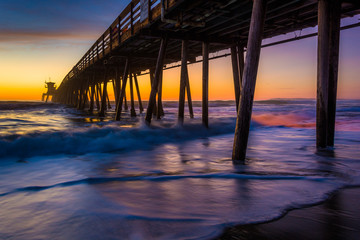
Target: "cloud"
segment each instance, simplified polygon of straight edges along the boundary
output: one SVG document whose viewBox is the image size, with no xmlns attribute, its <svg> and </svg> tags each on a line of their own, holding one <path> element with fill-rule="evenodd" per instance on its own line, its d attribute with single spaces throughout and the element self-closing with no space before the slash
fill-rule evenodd
<svg viewBox="0 0 360 240">
<path fill-rule="evenodd" d="M 96 39 L 116 18 L 124 8 L 128 4 L 129 0 L 122 1 L 116 0 L 109 0 L 105 1 L 99 0 L 79 0 L 75 1 L 65 0 L 2 0 L 0 3 L 0 42 L 10 41 L 23 42 L 45 40 L 71 39 L 78 40 Z"/>
<path fill-rule="evenodd" d="M 31 31 L 27 30 L 0 30 L 0 43 L 3 42 L 17 43 L 15 42 L 24 43 L 33 43 L 53 40 L 57 41 L 61 40 L 65 40 L 85 41 L 94 40 L 98 37 L 98 33 L 92 32 L 74 33 L 69 31 L 55 32 L 44 31 L 36 30 Z"/>
</svg>

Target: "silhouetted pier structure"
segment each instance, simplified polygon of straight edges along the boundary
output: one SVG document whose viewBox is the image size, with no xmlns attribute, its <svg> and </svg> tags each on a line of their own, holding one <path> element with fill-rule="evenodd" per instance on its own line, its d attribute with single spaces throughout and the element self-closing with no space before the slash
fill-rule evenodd
<svg viewBox="0 0 360 240">
<path fill-rule="evenodd" d="M 47 82 L 45 80 L 45 88 L 49 89 L 47 91 L 47 92 L 42 94 L 42 101 L 48 102 L 49 97 L 50 97 L 51 95 L 53 100 L 55 93 L 56 95 L 56 86 L 54 82 L 49 82 L 51 81 Z M 46 100 L 45 98 L 46 95 Z"/>
<path fill-rule="evenodd" d="M 120 14 L 65 77 L 58 89 L 54 101 L 75 106 L 83 110 L 87 103 L 91 112 L 96 106 L 100 116 L 104 116 L 109 105 L 107 84 L 110 80 L 114 89 L 116 105 L 116 120 L 120 120 L 123 107 L 127 108 L 125 91 L 128 80 L 130 85 L 131 105 L 131 116 L 136 116 L 134 104 L 134 85 L 135 85 L 141 113 L 143 110 L 137 78 L 141 72 L 148 71 L 150 76 L 151 88 L 145 119 L 149 125 L 155 112 L 158 119 L 163 114 L 162 105 L 162 72 L 166 64 L 181 62 L 181 68 L 178 119 L 181 124 L 184 120 L 185 91 L 187 91 L 189 110 L 192 118 L 192 104 L 187 64 L 196 61 L 196 57 L 202 56 L 203 68 L 202 82 L 203 86 L 203 108 L 202 120 L 204 125 L 208 127 L 208 99 L 209 53 L 230 48 L 237 110 L 237 118 L 232 159 L 237 160 L 245 160 L 256 79 L 262 40 L 271 37 L 318 25 L 318 63 L 317 86 L 317 147 L 324 148 L 334 145 L 334 135 L 338 66 L 340 23 L 341 18 L 360 14 L 360 1 L 356 0 L 341 1 L 337 0 L 291 0 L 287 1 L 271 0 L 151 0 L 133 0 Z M 246 59 L 243 58 L 246 48 Z"/>
</svg>

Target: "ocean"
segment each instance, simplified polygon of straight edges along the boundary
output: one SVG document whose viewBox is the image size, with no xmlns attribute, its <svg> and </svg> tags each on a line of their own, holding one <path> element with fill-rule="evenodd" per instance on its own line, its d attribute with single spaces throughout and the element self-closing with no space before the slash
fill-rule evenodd
<svg viewBox="0 0 360 240">
<path fill-rule="evenodd" d="M 0 102 L 0 239 L 211 239 L 220 235 L 225 228 L 240 224 L 259 223 L 278 218 L 291 209 L 306 207 L 323 201 L 340 188 L 360 186 L 360 100 L 338 100 L 335 148 L 325 151 L 317 151 L 315 147 L 315 100 L 303 99 L 275 99 L 264 101 L 256 101 L 254 105 L 246 163 L 234 165 L 231 158 L 236 116 L 235 103 L 231 101 L 211 101 L 209 108 L 209 130 L 201 125 L 201 102 L 194 102 L 194 120 L 186 116 L 183 127 L 177 124 L 177 102 L 164 102 L 165 117 L 161 120 L 153 120 L 151 127 L 144 123 L 144 113 L 133 119 L 127 111 L 120 122 L 114 122 L 114 105 L 104 119 L 60 104 L 33 102 Z"/>
</svg>

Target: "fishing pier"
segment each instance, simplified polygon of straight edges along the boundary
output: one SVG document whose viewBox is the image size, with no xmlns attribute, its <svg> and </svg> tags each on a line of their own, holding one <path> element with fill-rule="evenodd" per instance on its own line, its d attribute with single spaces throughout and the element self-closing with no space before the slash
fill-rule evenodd
<svg viewBox="0 0 360 240">
<path fill-rule="evenodd" d="M 202 122 L 208 128 L 209 54 L 230 48 L 237 113 L 237 117 L 232 158 L 236 162 L 245 160 L 258 66 L 263 39 L 269 38 L 310 27 L 318 26 L 318 40 L 317 69 L 316 144 L 319 149 L 334 145 L 334 136 L 338 71 L 340 24 L 341 18 L 353 16 L 360 13 L 360 0 L 290 0 L 286 1 L 273 0 L 132 0 L 129 4 L 68 73 L 56 91 L 52 101 L 83 109 L 87 108 L 92 113 L 96 107 L 100 116 L 104 116 L 109 107 L 108 85 L 111 81 L 115 97 L 116 107 L 115 120 L 121 120 L 121 113 L 127 108 L 126 85 L 130 84 L 130 115 L 136 117 L 134 87 L 136 92 L 140 112 L 144 111 L 137 78 L 141 74 L 150 74 L 151 88 L 145 119 L 149 125 L 154 116 L 160 119 L 163 114 L 162 101 L 162 73 L 168 64 L 181 62 L 178 120 L 180 124 L 184 122 L 185 101 L 187 95 L 190 117 L 193 117 L 191 94 L 187 65 L 197 61 L 201 56 L 202 68 Z M 274 44 L 300 39 L 285 40 Z M 347 28 L 359 26 L 358 23 Z M 311 34 L 300 38 L 315 36 Z"/>
</svg>

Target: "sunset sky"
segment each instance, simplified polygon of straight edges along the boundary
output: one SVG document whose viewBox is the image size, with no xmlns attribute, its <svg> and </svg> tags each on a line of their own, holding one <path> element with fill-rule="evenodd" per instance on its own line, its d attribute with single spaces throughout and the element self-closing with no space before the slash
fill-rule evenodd
<svg viewBox="0 0 360 240">
<path fill-rule="evenodd" d="M 113 21 L 127 4 L 130 0 L 79 0 L 75 1 L 65 0 L 0 0 L 0 100 L 40 100 L 44 87 L 44 81 L 50 78 L 59 85 L 64 77 L 95 41 Z M 316 94 L 316 71 L 317 37 L 262 49 L 255 96 L 256 99 L 282 98 L 314 98 Z M 360 98 L 360 28 L 341 31 L 339 81 L 338 98 Z M 210 61 L 210 99 L 234 99 L 234 93 L 230 57 Z M 169 100 L 178 100 L 178 93 L 180 74 L 179 68 L 165 71 L 163 97 Z M 193 99 L 201 100 L 201 64 L 189 65 L 190 81 Z M 149 76 L 143 76 L 139 78 L 143 99 L 147 99 L 149 90 Z M 359 22 L 360 15 L 349 19 L 342 20 L 344 24 Z M 315 29 L 305 29 L 302 33 L 317 31 Z M 293 37 L 295 33 L 290 33 L 287 37 Z"/>
</svg>

